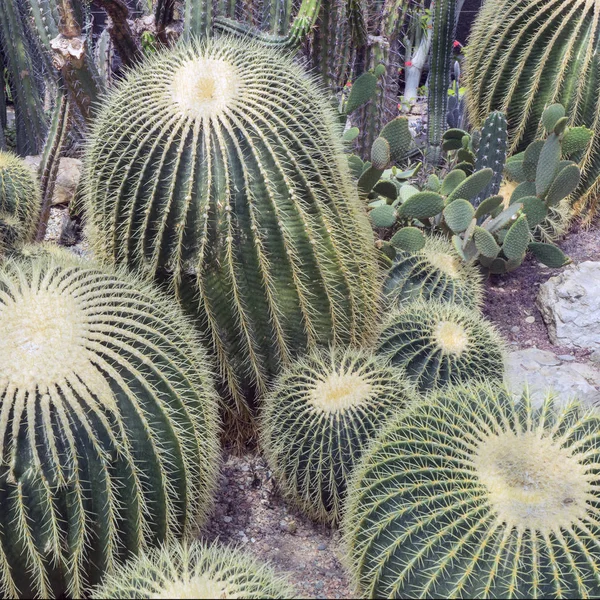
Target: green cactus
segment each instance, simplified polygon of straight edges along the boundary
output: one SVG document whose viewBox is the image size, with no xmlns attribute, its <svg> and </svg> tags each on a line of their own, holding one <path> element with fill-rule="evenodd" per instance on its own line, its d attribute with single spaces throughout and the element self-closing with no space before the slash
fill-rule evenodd
<svg viewBox="0 0 600 600">
<path fill-rule="evenodd" d="M 502 181 L 507 156 L 508 140 L 508 133 L 506 117 L 503 113 L 497 111 L 491 113 L 484 122 L 481 131 L 481 138 L 478 145 L 476 156 L 475 170 L 480 171 L 487 168 L 491 168 L 493 172 L 493 176 L 492 180 L 484 190 L 478 194 L 473 203 L 476 207 L 485 199 L 498 194 Z"/>
<path fill-rule="evenodd" d="M 17 244 L 32 241 L 36 233 L 41 204 L 41 194 L 39 186 L 32 170 L 22 159 L 11 153 L 0 151 L 0 216 L 0 223 L 4 223 L 0 228 L 0 247 L 11 248 Z"/>
<path fill-rule="evenodd" d="M 90 585 L 98 584 L 103 573 L 147 546 L 187 534 L 207 515 L 216 478 L 219 425 L 211 370 L 187 320 L 157 290 L 124 273 L 116 273 L 79 260 L 62 250 L 38 250 L 30 257 L 6 260 L 0 271 L 0 499 L 0 591 L 3 597 L 81 597 Z"/>
<path fill-rule="evenodd" d="M 390 415 L 412 404 L 415 395 L 402 370 L 365 351 L 329 348 L 316 351 L 297 362 L 280 374 L 274 387 L 265 400 L 261 421 L 261 441 L 268 463 L 286 496 L 313 519 L 336 523 L 340 518 L 349 475 L 367 445 Z"/>
<path fill-rule="evenodd" d="M 598 539 L 600 535 L 599 484 L 600 417 L 572 402 L 560 409 L 549 396 L 536 408 L 526 392 L 517 402 L 507 390 L 488 385 L 450 390 L 391 421 L 359 465 L 350 488 L 344 530 L 351 572 L 361 597 L 380 598 L 592 598 L 600 596 Z"/>
<path fill-rule="evenodd" d="M 377 352 L 388 359 L 395 365 L 402 367 L 421 392 L 427 392 L 449 386 L 474 381 L 491 380 L 502 380 L 504 369 L 504 345 L 494 327 L 470 308 L 435 300 L 417 300 L 392 313 L 384 325 L 377 343 Z"/>
<path fill-rule="evenodd" d="M 510 125 L 511 153 L 522 150 L 538 136 L 544 127 L 541 118 L 545 108 L 559 102 L 564 105 L 571 125 L 584 125 L 594 130 L 595 138 L 600 134 L 600 122 L 597 117 L 600 105 L 598 96 L 599 76 L 600 25 L 597 2 L 593 0 L 558 0 L 551 2 L 540 2 L 536 0 L 486 0 L 473 27 L 467 54 L 467 93 L 471 121 L 477 126 L 491 110 L 505 110 Z M 592 219 L 597 209 L 598 190 L 600 185 L 600 145 L 588 144 L 576 153 L 583 175 L 575 200 L 581 196 L 575 204 L 576 211 L 588 220 Z"/>
<path fill-rule="evenodd" d="M 84 196 L 92 241 L 98 257 L 137 268 L 170 286 L 178 300 L 195 315 L 218 359 L 222 377 L 235 404 L 229 403 L 232 414 L 246 421 L 250 418 L 248 400 L 254 391 L 261 393 L 277 370 L 306 348 L 333 340 L 359 342 L 371 334 L 376 316 L 379 285 L 372 231 L 351 179 L 334 111 L 305 72 L 287 56 L 256 43 L 219 38 L 153 55 L 111 92 L 96 120 L 84 162 Z"/>
<path fill-rule="evenodd" d="M 117 570 L 115 574 L 108 575 L 100 586 L 95 589 L 91 597 L 95 600 L 106 599 L 185 598 L 208 599 L 245 598 L 250 599 L 289 599 L 297 597 L 292 587 L 269 567 L 259 562 L 243 551 L 215 544 L 209 545 L 199 542 L 188 544 L 174 544 L 142 554 Z"/>
<path fill-rule="evenodd" d="M 438 300 L 444 302 L 460 304 L 472 308 L 480 308 L 483 298 L 483 288 L 480 275 L 477 268 L 464 262 L 448 240 L 440 236 L 425 236 L 425 246 L 417 251 L 397 251 L 395 262 L 388 273 L 384 289 L 391 302 L 401 307 L 407 300 L 419 298 Z"/>
</svg>

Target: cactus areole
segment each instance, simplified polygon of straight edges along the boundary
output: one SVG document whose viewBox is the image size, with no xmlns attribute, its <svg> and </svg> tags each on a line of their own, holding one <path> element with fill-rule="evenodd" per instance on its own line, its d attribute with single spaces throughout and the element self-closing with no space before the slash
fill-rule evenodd
<svg viewBox="0 0 600 600">
<path fill-rule="evenodd" d="M 214 485 L 218 447 L 217 399 L 205 358 L 178 310 L 148 285 L 64 255 L 8 261 L 0 272 L 0 596 L 11 598 L 80 597 L 119 561 L 138 553 L 143 548 L 189 532 L 206 513 Z"/>
<path fill-rule="evenodd" d="M 181 46 L 170 52 L 159 54 L 131 73 L 108 97 L 93 130 L 85 162 L 86 206 L 96 251 L 102 258 L 140 269 L 170 286 L 178 300 L 196 315 L 218 359 L 221 373 L 240 414 L 247 414 L 249 390 L 263 391 L 269 378 L 295 354 L 311 346 L 335 340 L 360 342 L 373 327 L 378 287 L 372 232 L 352 184 L 333 110 L 314 82 L 286 55 L 252 42 L 222 38 Z"/>
</svg>

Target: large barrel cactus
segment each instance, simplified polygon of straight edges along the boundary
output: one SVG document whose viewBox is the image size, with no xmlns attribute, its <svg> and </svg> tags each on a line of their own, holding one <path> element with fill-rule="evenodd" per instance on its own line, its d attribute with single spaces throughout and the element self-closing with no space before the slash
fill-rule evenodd
<svg viewBox="0 0 600 600">
<path fill-rule="evenodd" d="M 282 372 L 265 400 L 261 422 L 261 441 L 270 467 L 287 497 L 314 519 L 332 522 L 339 520 L 350 474 L 368 443 L 377 435 L 382 425 L 394 413 L 410 406 L 417 396 L 401 369 L 366 351 L 330 348 L 316 351 L 298 361 Z"/>
<path fill-rule="evenodd" d="M 109 575 L 92 594 L 93 599 L 145 599 L 149 598 L 180 599 L 232 599 L 236 598 L 253 599 L 274 599 L 295 598 L 296 594 L 289 584 L 267 565 L 261 563 L 242 551 L 215 544 L 211 545 L 196 542 L 191 544 L 173 544 L 141 555 L 122 567 L 113 575 Z"/>
<path fill-rule="evenodd" d="M 473 28 L 467 54 L 467 85 L 471 119 L 478 125 L 492 109 L 506 111 L 513 150 L 525 148 L 541 130 L 540 119 L 546 106 L 559 102 L 564 105 L 574 124 L 585 125 L 594 130 L 597 137 L 600 133 L 600 103 L 597 91 L 600 85 L 600 1 L 593 0 L 486 0 Z M 590 217 L 595 213 L 600 183 L 600 145 L 596 139 L 580 157 L 583 174 L 580 191 L 584 196 L 578 206 L 582 210 L 587 208 Z"/>
<path fill-rule="evenodd" d="M 115 273 L 71 257 L 64 252 L 6 261 L 0 274 L 0 594 L 4 597 L 80 597 L 89 586 L 98 583 L 104 572 L 143 548 L 187 533 L 207 514 L 215 479 L 219 432 L 216 395 L 207 361 L 182 315 L 161 294 L 127 275 Z"/>
<path fill-rule="evenodd" d="M 101 258 L 137 268 L 170 285 L 176 297 L 195 315 L 217 355 L 222 375 L 242 415 L 247 411 L 248 392 L 263 392 L 270 377 L 295 354 L 310 346 L 335 340 L 358 342 L 373 329 L 379 286 L 373 254 L 373 236 L 351 180 L 333 110 L 317 86 L 290 57 L 255 43 L 226 38 L 184 45 L 151 58 L 125 78 L 108 97 L 96 121 L 85 161 L 85 192 L 88 218 L 95 250 Z"/>
<path fill-rule="evenodd" d="M 36 231 L 41 204 L 41 194 L 39 186 L 31 169 L 21 158 L 9 152 L 0 152 L 0 254 L 4 250 L 11 249 L 17 244 L 33 240 Z"/>
<path fill-rule="evenodd" d="M 508 390 L 483 386 L 453 390 L 399 417 L 386 428 L 360 464 L 349 492 L 349 504 L 344 526 L 352 572 L 360 592 L 370 598 L 592 598 L 600 596 L 600 508 L 600 415 L 584 410 L 575 403 L 559 409 L 550 397 L 535 409 L 526 393 L 517 403 Z"/>
</svg>

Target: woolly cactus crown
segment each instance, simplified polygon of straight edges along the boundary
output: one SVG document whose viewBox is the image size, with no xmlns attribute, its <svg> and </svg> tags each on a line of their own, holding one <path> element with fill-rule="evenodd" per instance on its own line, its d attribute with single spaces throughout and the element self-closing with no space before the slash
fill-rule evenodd
<svg viewBox="0 0 600 600">
<path fill-rule="evenodd" d="M 361 462 L 351 485 L 344 527 L 354 579 L 362 594 L 377 598 L 588 598 L 600 595 L 598 537 L 600 533 L 600 416 L 573 403 L 559 410 L 550 396 L 536 409 L 526 393 L 518 403 L 507 390 L 484 385 L 447 391 L 391 422 Z"/>
<path fill-rule="evenodd" d="M 93 593 L 92 598 L 139 599 L 153 598 L 158 599 L 227 599 L 232 598 L 264 599 L 295 598 L 295 593 L 283 578 L 279 577 L 266 565 L 260 563 L 242 551 L 214 544 L 209 546 L 202 543 L 193 543 L 189 545 L 176 544 L 143 554 L 121 568 L 113 575 L 109 575 Z"/>
<path fill-rule="evenodd" d="M 224 37 L 177 47 L 158 54 L 133 71 L 110 94 L 95 123 L 85 161 L 84 178 L 87 211 L 96 252 L 103 258 L 139 268 L 170 285 L 178 299 L 198 317 L 198 322 L 211 341 L 224 379 L 236 402 L 235 410 L 243 415 L 249 409 L 243 396 L 254 389 L 265 391 L 268 379 L 304 348 L 333 340 L 358 342 L 372 331 L 377 305 L 378 278 L 374 258 L 373 235 L 351 179 L 335 115 L 325 95 L 290 57 L 252 42 Z"/>
<path fill-rule="evenodd" d="M 78 597 L 118 561 L 146 546 L 189 531 L 207 513 L 215 481 L 219 426 L 211 371 L 185 319 L 155 290 L 124 273 L 117 274 L 78 260 L 63 251 L 34 257 L 8 260 L 0 271 L 0 498 L 0 590 L 4 596 L 44 597 L 66 595 Z"/>
</svg>

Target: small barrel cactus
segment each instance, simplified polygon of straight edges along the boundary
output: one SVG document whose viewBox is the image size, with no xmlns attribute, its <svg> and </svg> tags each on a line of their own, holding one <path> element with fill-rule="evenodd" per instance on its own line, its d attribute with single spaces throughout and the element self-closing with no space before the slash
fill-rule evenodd
<svg viewBox="0 0 600 600">
<path fill-rule="evenodd" d="M 493 326 L 478 314 L 462 306 L 431 301 L 415 301 L 405 306 L 402 310 L 394 312 L 385 324 L 378 340 L 378 353 L 386 357 L 394 364 L 402 367 L 421 392 L 425 392 L 474 380 L 502 380 L 504 372 L 504 353 L 503 342 Z"/>
<path fill-rule="evenodd" d="M 0 252 L 11 249 L 20 243 L 32 241 L 36 231 L 41 204 L 41 193 L 32 169 L 19 157 L 9 152 L 0 152 Z"/>
<path fill-rule="evenodd" d="M 326 97 L 292 58 L 254 42 L 221 37 L 158 53 L 130 72 L 109 95 L 96 120 L 84 163 L 85 201 L 93 246 L 102 259 L 138 268 L 166 284 L 185 307 L 193 313 L 218 359 L 221 373 L 235 403 L 230 405 L 235 415 L 248 419 L 252 394 L 264 392 L 270 378 L 296 354 L 319 343 L 334 341 L 357 343 L 372 332 L 376 316 L 379 285 L 372 231 L 351 179 L 336 116 Z"/>
<path fill-rule="evenodd" d="M 259 562 L 242 551 L 215 544 L 209 545 L 196 542 L 189 544 L 173 544 L 142 554 L 117 570 L 115 574 L 108 575 L 100 586 L 92 592 L 92 599 L 145 599 L 149 598 L 166 599 L 231 599 L 236 598 L 261 599 L 296 598 L 294 591 L 286 581 L 274 573 L 270 567 Z"/>
<path fill-rule="evenodd" d="M 440 236 L 425 236 L 425 246 L 416 252 L 397 251 L 395 262 L 388 272 L 385 288 L 386 293 L 393 303 L 400 305 L 411 299 L 422 298 L 427 301 L 431 299 L 464 305 L 470 308 L 478 308 L 482 302 L 483 290 L 480 272 L 476 267 L 463 261 L 450 241 Z"/>
<path fill-rule="evenodd" d="M 265 400 L 261 423 L 261 441 L 269 464 L 287 497 L 315 520 L 334 522 L 339 520 L 349 474 L 360 457 L 366 445 L 378 432 L 382 425 L 391 414 L 411 404 L 415 396 L 413 389 L 401 370 L 366 351 L 330 348 L 315 351 L 297 362 L 280 374 L 273 389 Z"/>
<path fill-rule="evenodd" d="M 63 251 L 7 260 L 0 272 L 0 516 L 0 592 L 3 597 L 80 597 L 90 585 L 98 584 L 104 572 L 143 548 L 188 533 L 208 511 L 216 475 L 219 427 L 216 395 L 206 358 L 182 315 L 157 290 L 123 273 L 115 273 L 81 261 Z"/>
<path fill-rule="evenodd" d="M 573 403 L 558 409 L 550 396 L 536 409 L 526 393 L 516 404 L 512 394 L 500 387 L 478 386 L 452 389 L 391 422 L 360 462 L 350 488 L 344 527 L 352 573 L 363 598 L 593 598 L 600 596 L 600 549 L 597 541 L 600 535 L 600 416 Z"/>
</svg>

